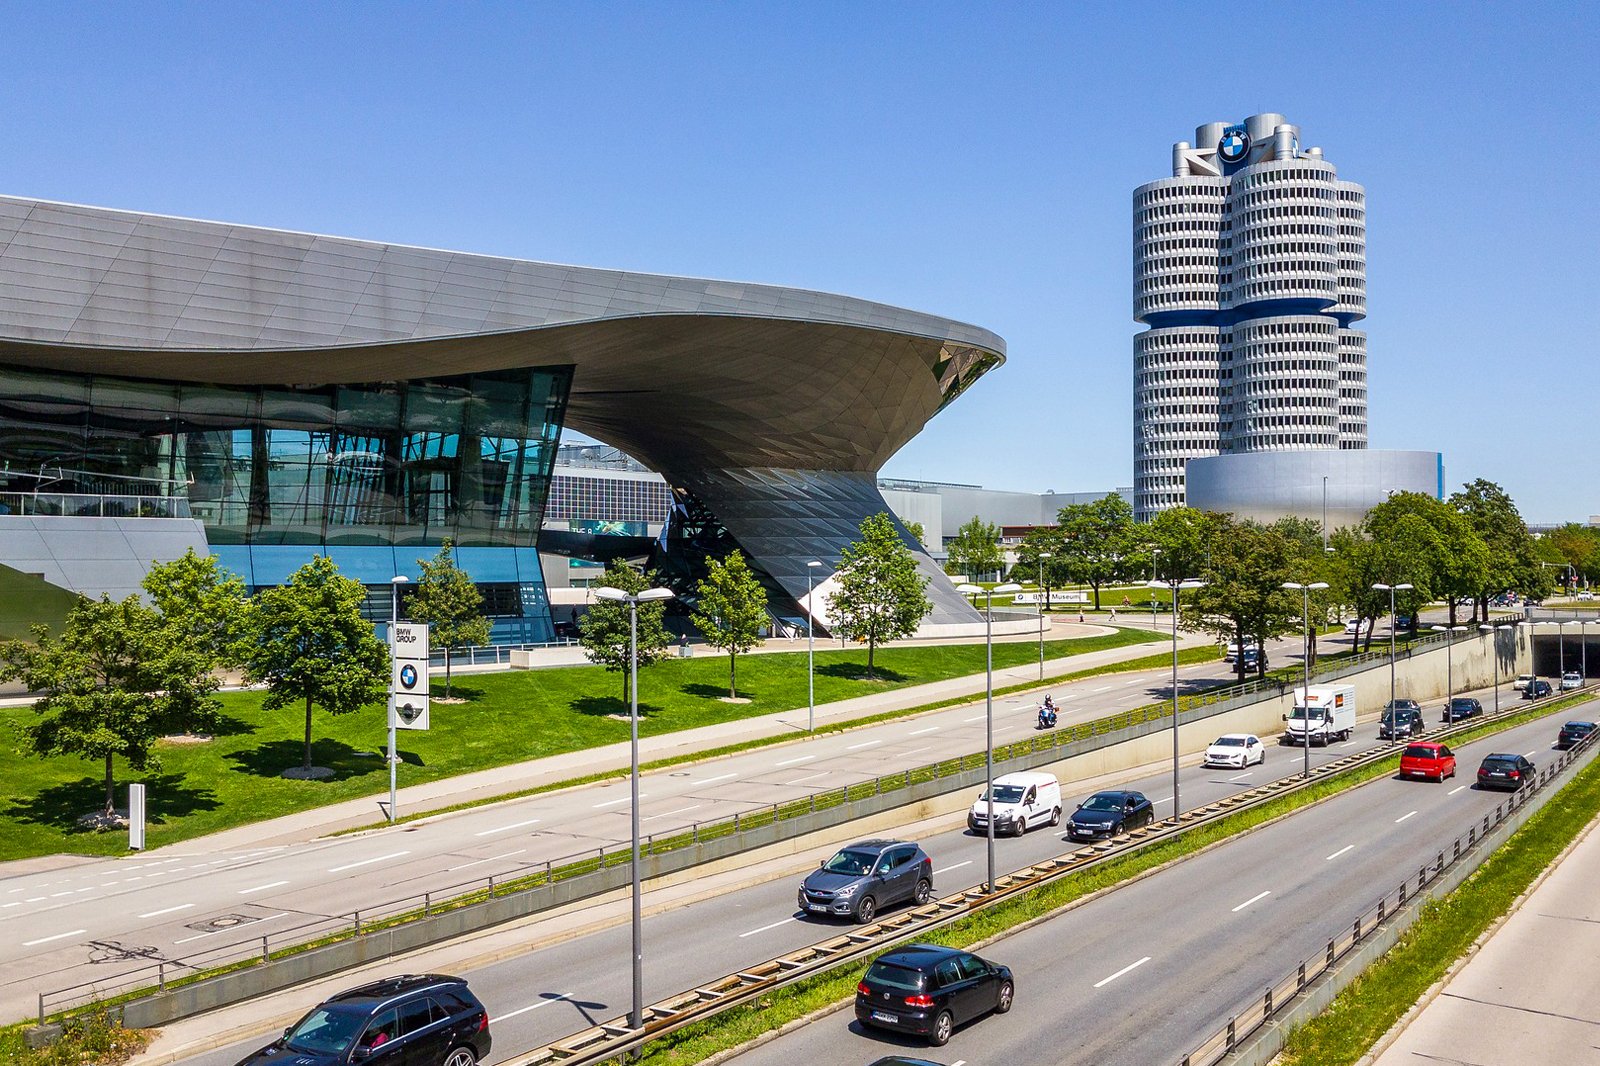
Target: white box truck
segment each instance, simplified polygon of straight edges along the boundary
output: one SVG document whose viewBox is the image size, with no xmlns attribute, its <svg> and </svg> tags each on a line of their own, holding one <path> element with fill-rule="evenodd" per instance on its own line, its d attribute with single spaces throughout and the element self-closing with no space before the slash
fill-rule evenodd
<svg viewBox="0 0 1600 1066">
<path fill-rule="evenodd" d="M 1347 740 L 1352 736 L 1356 721 L 1356 705 L 1355 686 L 1348 684 L 1314 686 L 1295 690 L 1295 705 L 1292 712 L 1284 717 L 1286 723 L 1285 740 L 1292 744 L 1307 743 L 1326 746 L 1335 740 Z"/>
</svg>

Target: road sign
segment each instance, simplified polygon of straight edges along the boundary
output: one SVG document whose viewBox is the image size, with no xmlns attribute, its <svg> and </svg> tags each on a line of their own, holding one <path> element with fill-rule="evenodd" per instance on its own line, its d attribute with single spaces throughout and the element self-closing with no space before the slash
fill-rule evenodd
<svg viewBox="0 0 1600 1066">
<path fill-rule="evenodd" d="M 395 623 L 391 693 L 395 727 L 399 729 L 424 730 L 429 729 L 429 627 L 419 623 Z"/>
</svg>

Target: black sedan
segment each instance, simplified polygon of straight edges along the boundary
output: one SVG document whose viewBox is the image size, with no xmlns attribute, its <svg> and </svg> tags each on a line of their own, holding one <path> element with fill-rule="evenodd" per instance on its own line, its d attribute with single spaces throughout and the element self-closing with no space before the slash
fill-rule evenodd
<svg viewBox="0 0 1600 1066">
<path fill-rule="evenodd" d="M 1014 999 L 1014 979 L 1010 969 L 966 952 L 935 945 L 915 944 L 888 952 L 874 962 L 857 988 L 855 1014 L 860 1025 L 925 1036 L 932 1046 L 947 1044 L 955 1027 L 989 1013 L 1007 1013 Z"/>
<path fill-rule="evenodd" d="M 1477 774 L 1478 788 L 1492 788 L 1516 791 L 1532 781 L 1535 771 L 1535 765 L 1523 755 L 1502 753 L 1492 753 L 1484 757 Z"/>
<path fill-rule="evenodd" d="M 1096 793 L 1079 805 L 1069 820 L 1068 837 L 1073 840 L 1093 840 L 1110 838 L 1154 822 L 1154 810 L 1151 801 L 1140 792 L 1111 790 Z"/>
<path fill-rule="evenodd" d="M 1569 749 L 1579 743 L 1596 729 L 1596 723 L 1585 721 L 1572 721 L 1564 724 L 1559 734 L 1556 746 L 1562 750 Z"/>
<path fill-rule="evenodd" d="M 1529 682 L 1523 690 L 1522 696 L 1523 700 L 1534 700 L 1551 696 L 1553 691 L 1550 682 L 1536 679 Z"/>
<path fill-rule="evenodd" d="M 1470 697 L 1455 697 L 1450 700 L 1445 710 L 1442 720 L 1447 723 L 1456 722 L 1481 715 L 1483 711 L 1481 703 L 1478 699 Z"/>
</svg>

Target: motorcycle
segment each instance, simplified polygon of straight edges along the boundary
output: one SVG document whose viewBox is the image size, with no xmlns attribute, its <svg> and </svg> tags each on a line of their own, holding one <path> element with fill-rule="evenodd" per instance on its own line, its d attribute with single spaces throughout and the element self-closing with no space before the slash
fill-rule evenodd
<svg viewBox="0 0 1600 1066">
<path fill-rule="evenodd" d="M 1054 708 L 1046 706 L 1039 706 L 1036 729 L 1041 730 L 1054 728 L 1058 720 L 1057 712 Z"/>
</svg>

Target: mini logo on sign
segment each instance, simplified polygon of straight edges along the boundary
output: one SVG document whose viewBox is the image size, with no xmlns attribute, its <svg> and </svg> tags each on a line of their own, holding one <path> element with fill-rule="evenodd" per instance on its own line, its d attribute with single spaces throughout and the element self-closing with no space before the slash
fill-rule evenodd
<svg viewBox="0 0 1600 1066">
<path fill-rule="evenodd" d="M 408 663 L 401 667 L 399 676 L 401 683 L 405 688 L 410 689 L 415 687 L 418 680 L 418 672 L 414 666 Z"/>
<path fill-rule="evenodd" d="M 1218 145 L 1218 153 L 1223 161 L 1231 164 L 1240 162 L 1248 154 L 1250 147 L 1250 139 L 1245 126 L 1232 126 L 1225 129 Z"/>
<path fill-rule="evenodd" d="M 409 724 L 415 722 L 422 713 L 422 708 L 409 703 L 397 703 L 396 712 L 399 718 L 405 723 Z"/>
</svg>

